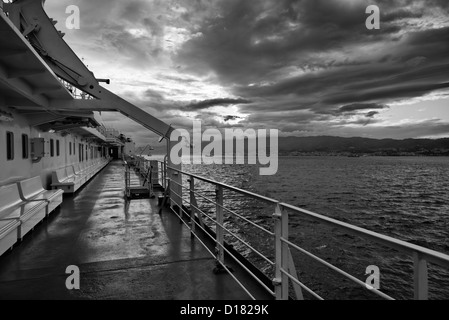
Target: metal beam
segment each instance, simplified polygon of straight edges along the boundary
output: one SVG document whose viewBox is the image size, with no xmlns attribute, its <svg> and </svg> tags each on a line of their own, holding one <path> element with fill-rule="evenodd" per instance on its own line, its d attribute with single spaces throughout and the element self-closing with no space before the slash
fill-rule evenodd
<svg viewBox="0 0 449 320">
<path fill-rule="evenodd" d="M 34 116 L 30 117 L 29 122 L 31 126 L 37 126 L 41 125 L 55 121 L 66 118 L 66 116 L 62 115 L 51 114 L 47 113 L 43 113 L 39 115 L 32 115 Z"/>
<path fill-rule="evenodd" d="M 42 6 L 43 1 L 39 0 L 18 0 L 8 6 L 9 13 L 15 16 L 19 14 L 27 21 L 33 21 L 33 24 L 39 25 L 39 32 L 35 32 L 31 31 L 28 36 L 33 42 L 35 41 L 40 44 L 42 57 L 46 63 L 57 75 L 81 89 L 96 97 L 94 93 L 98 93 L 99 87 L 98 82 L 93 74 L 84 64 L 62 38 L 60 32 L 54 27 L 54 21 L 48 17 Z"/>
<path fill-rule="evenodd" d="M 7 71 L 8 77 L 7 76 L 8 79 L 21 78 L 38 75 L 43 74 L 47 71 L 43 69 L 23 69 L 21 70 L 9 70 Z"/>
<path fill-rule="evenodd" d="M 2 34 L 2 48 L 0 51 L 5 51 L 5 55 L 14 54 L 18 54 L 22 52 L 26 53 L 26 58 L 24 61 L 28 67 L 31 63 L 33 67 L 24 70 L 25 66 L 22 66 L 19 71 L 13 70 L 10 66 L 0 65 L 0 82 L 4 82 L 12 90 L 25 95 L 25 97 L 45 108 L 48 104 L 48 98 L 33 93 L 34 86 L 19 78 L 44 73 L 43 78 L 47 84 L 53 81 L 55 85 L 61 84 L 56 75 L 41 56 L 37 53 L 28 40 L 19 31 L 12 21 L 12 17 L 16 15 L 20 16 L 20 10 L 13 10 L 9 13 L 9 17 L 0 13 L 0 31 Z M 8 4 L 9 9 L 13 8 L 17 2 Z M 13 56 L 14 60 L 20 61 L 20 57 Z M 32 12 L 29 12 L 30 16 L 33 21 Z M 67 91 L 67 96 L 71 95 Z M 38 86 L 36 80 L 36 87 Z"/>
<path fill-rule="evenodd" d="M 4 58 L 14 56 L 23 55 L 27 54 L 27 51 L 24 49 L 10 49 L 2 48 L 2 50 L 0 50 L 0 57 Z"/>
<path fill-rule="evenodd" d="M 159 119 L 153 116 L 116 95 L 104 88 L 101 88 L 101 95 L 102 99 L 85 100 L 81 99 L 69 100 L 55 100 L 51 102 L 49 108 L 57 110 L 77 110 L 100 111 L 117 111 L 140 124 L 146 128 L 163 137 L 169 140 L 171 134 L 174 129 Z"/>
<path fill-rule="evenodd" d="M 76 128 L 79 128 L 86 125 L 87 124 L 82 124 L 76 123 L 74 124 L 68 124 L 64 125 L 56 126 L 43 125 L 42 128 L 45 131 L 51 129 L 57 132 L 60 131 Z"/>
<path fill-rule="evenodd" d="M 3 65 L 0 64 L 0 82 L 2 82 L 12 89 L 11 90 L 15 91 L 23 96 L 29 100 L 43 107 L 48 107 L 49 103 L 48 99 L 40 95 L 36 95 L 32 93 L 35 89 L 22 79 L 18 78 L 11 79 L 9 76 L 9 72 L 5 69 Z"/>
<path fill-rule="evenodd" d="M 63 87 L 59 86 L 51 86 L 47 87 L 42 87 L 34 89 L 33 94 L 42 94 L 42 93 L 59 91 L 63 89 Z"/>
<path fill-rule="evenodd" d="M 37 110 L 35 109 L 39 106 L 37 104 L 25 98 L 21 97 L 22 98 L 10 97 L 6 97 L 4 100 L 6 106 L 10 106 L 16 108 L 17 110 L 28 109 L 32 109 Z M 39 108 L 38 111 L 42 112 L 42 109 Z"/>
</svg>

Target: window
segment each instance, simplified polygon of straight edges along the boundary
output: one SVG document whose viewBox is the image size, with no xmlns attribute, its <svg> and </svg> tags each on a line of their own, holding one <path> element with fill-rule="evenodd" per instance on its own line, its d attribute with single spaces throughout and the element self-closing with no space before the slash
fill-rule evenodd
<svg viewBox="0 0 449 320">
<path fill-rule="evenodd" d="M 24 134 L 22 136 L 22 155 L 23 159 L 28 159 L 29 157 L 29 140 L 28 135 Z"/>
<path fill-rule="evenodd" d="M 53 157 L 54 157 L 54 140 L 52 139 L 50 139 L 50 156 Z"/>
<path fill-rule="evenodd" d="M 6 133 L 7 145 L 7 160 L 13 160 L 14 158 L 14 135 L 12 132 L 8 132 Z"/>
<path fill-rule="evenodd" d="M 73 143 L 69 142 L 69 155 L 72 155 L 72 144 Z"/>
<path fill-rule="evenodd" d="M 60 141 L 58 140 L 56 140 L 56 156 L 59 157 L 60 155 Z"/>
<path fill-rule="evenodd" d="M 75 141 L 73 144 L 73 154 L 75 155 L 76 154 L 76 150 Z"/>
<path fill-rule="evenodd" d="M 83 156 L 82 154 L 83 148 L 82 144 L 79 144 L 79 162 L 82 162 L 83 160 Z"/>
</svg>

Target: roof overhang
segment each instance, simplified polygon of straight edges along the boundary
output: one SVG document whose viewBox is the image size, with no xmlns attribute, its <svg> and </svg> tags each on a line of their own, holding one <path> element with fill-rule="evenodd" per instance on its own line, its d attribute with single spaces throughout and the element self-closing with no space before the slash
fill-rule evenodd
<svg viewBox="0 0 449 320">
<path fill-rule="evenodd" d="M 0 103 L 6 106 L 23 107 L 23 106 L 41 109 L 49 106 L 51 100 L 59 100 L 57 99 L 70 100 L 74 98 L 71 94 L 59 80 L 55 73 L 50 68 L 26 39 L 13 24 L 2 10 L 0 10 L 0 33 L 3 40 L 0 43 L 0 96 L 4 97 Z"/>
<path fill-rule="evenodd" d="M 71 133 L 72 132 L 84 137 L 86 139 L 101 142 L 106 142 L 106 140 L 105 136 L 100 133 L 99 131 L 94 128 L 86 127 L 79 127 L 71 129 Z"/>
</svg>

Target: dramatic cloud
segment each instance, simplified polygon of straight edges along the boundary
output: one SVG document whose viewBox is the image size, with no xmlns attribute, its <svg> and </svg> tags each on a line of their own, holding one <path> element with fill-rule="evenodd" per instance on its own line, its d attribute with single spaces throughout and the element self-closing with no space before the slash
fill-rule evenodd
<svg viewBox="0 0 449 320">
<path fill-rule="evenodd" d="M 342 106 L 343 107 L 339 108 L 339 112 L 351 112 L 360 110 L 375 109 L 383 109 L 388 108 L 388 106 L 376 104 L 354 104 L 350 105 Z"/>
<path fill-rule="evenodd" d="M 214 106 L 239 105 L 237 104 L 248 104 L 252 102 L 244 99 L 237 99 L 223 98 L 221 99 L 211 99 L 193 103 L 182 108 L 185 110 L 201 110 L 210 108 Z"/>
<path fill-rule="evenodd" d="M 241 117 L 229 115 L 226 116 L 222 119 L 226 122 L 233 120 L 241 119 Z"/>
<path fill-rule="evenodd" d="M 374 116 L 379 114 L 379 112 L 375 111 L 370 111 L 372 112 L 369 112 L 364 116 L 368 118 L 373 118 Z"/>
<path fill-rule="evenodd" d="M 175 126 L 188 127 L 193 120 L 202 120 L 206 126 L 229 127 L 278 128 L 283 135 L 356 135 L 374 137 L 415 137 L 448 135 L 449 113 L 444 106 L 449 104 L 449 0 L 258 0 L 252 1 L 230 0 L 204 0 L 186 1 L 138 0 L 54 1 L 48 0 L 46 4 L 50 12 L 60 21 L 64 21 L 65 7 L 72 3 L 81 8 L 81 30 L 61 30 L 67 33 L 66 39 L 96 74 L 112 78 L 111 88 L 154 115 Z M 367 5 L 378 4 L 381 14 L 380 30 L 368 30 L 365 26 Z M 431 110 L 432 116 L 422 113 L 422 109 Z M 140 131 L 134 133 L 145 139 Z"/>
</svg>

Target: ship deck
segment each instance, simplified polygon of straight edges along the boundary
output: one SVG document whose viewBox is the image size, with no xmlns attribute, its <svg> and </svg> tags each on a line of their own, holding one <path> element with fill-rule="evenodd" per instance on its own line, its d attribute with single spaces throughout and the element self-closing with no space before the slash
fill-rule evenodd
<svg viewBox="0 0 449 320">
<path fill-rule="evenodd" d="M 158 199 L 142 199 L 126 202 L 124 195 L 124 168 L 120 160 L 111 163 L 73 196 L 65 196 L 64 201 L 59 210 L 40 224 L 19 244 L 0 258 L 0 299 L 121 299 L 174 300 L 232 300 L 249 299 L 247 295 L 228 274 L 214 274 L 215 260 L 197 240 L 192 239 L 189 231 L 167 207 L 159 216 Z M 65 283 L 70 274 L 66 274 L 66 268 L 72 264 L 80 268 L 80 290 L 68 290 Z M 256 285 L 247 280 L 247 286 L 259 298 L 267 298 Z M 232 266 L 239 277 L 244 276 L 238 267 Z"/>
</svg>

